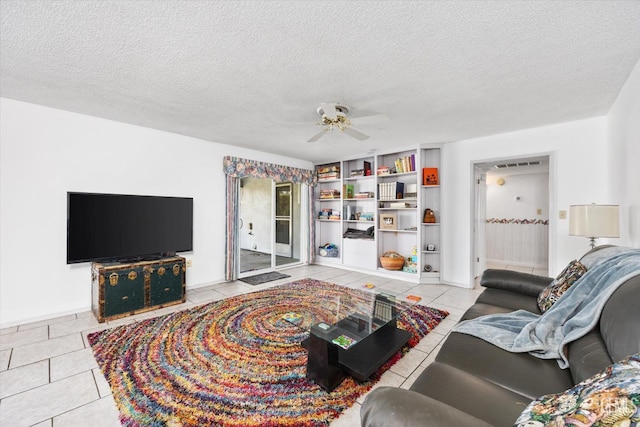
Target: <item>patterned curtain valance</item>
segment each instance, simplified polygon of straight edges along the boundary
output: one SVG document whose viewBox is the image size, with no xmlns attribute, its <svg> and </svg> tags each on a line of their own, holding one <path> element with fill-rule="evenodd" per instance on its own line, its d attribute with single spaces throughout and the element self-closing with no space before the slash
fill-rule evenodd
<svg viewBox="0 0 640 427">
<path fill-rule="evenodd" d="M 225 156 L 223 160 L 223 168 L 226 175 L 239 178 L 245 177 L 262 178 L 268 178 L 272 179 L 276 182 L 286 182 L 301 183 L 313 186 L 317 180 L 317 176 L 314 171 L 303 169 L 250 160 L 229 156 Z"/>
</svg>

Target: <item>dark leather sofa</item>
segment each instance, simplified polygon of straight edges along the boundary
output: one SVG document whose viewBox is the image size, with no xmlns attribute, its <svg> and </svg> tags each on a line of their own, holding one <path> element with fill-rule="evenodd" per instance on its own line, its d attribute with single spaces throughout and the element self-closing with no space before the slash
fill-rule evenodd
<svg viewBox="0 0 640 427">
<path fill-rule="evenodd" d="M 585 336 L 567 346 L 569 369 L 561 369 L 555 360 L 543 360 L 526 353 L 510 353 L 476 337 L 456 332 L 450 333 L 433 363 L 427 367 L 408 390 L 395 387 L 381 387 L 374 390 L 367 396 L 361 408 L 361 425 L 369 427 L 396 426 L 513 426 L 519 415 L 531 401 L 545 394 L 559 393 L 594 375 L 607 366 L 640 351 L 640 275 L 625 281 L 608 300 L 601 314 L 599 325 Z M 480 284 L 486 288 L 463 316 L 463 320 L 494 313 L 505 313 L 521 308 L 538 314 L 537 295 L 554 279 L 511 271 L 489 269 L 482 275 Z M 601 246 L 582 256 L 585 264 L 597 256 L 596 252 L 612 246 Z"/>
</svg>

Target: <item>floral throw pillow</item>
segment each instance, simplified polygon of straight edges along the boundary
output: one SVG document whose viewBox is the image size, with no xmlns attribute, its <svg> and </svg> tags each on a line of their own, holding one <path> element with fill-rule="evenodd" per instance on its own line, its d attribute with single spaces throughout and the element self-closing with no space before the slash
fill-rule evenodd
<svg viewBox="0 0 640 427">
<path fill-rule="evenodd" d="M 582 427 L 593 426 L 621 426 L 630 427 L 640 426 L 640 352 L 615 364 L 611 365 L 592 377 L 578 384 L 572 388 L 560 394 L 545 395 L 531 402 L 515 423 L 515 427 L 570 426 Z"/>
<path fill-rule="evenodd" d="M 572 260 L 568 265 L 558 276 L 555 280 L 540 293 L 537 300 L 538 307 L 543 313 L 551 308 L 560 297 L 587 271 L 585 266 L 576 260 Z"/>
</svg>

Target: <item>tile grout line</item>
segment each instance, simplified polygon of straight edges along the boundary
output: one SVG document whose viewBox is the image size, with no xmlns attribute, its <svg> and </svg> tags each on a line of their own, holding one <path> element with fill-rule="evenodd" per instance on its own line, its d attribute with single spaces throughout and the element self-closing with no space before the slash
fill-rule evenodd
<svg viewBox="0 0 640 427">
<path fill-rule="evenodd" d="M 428 353 L 422 350 L 416 350 L 427 354 L 427 357 L 407 375 L 403 375 L 395 372 L 393 373 L 402 379 L 402 385 L 410 386 L 407 383 L 410 379 L 418 370 L 422 369 L 423 364 L 432 354 L 436 354 L 438 349 L 436 344 L 433 349 Z M 221 294 L 221 299 L 233 297 L 237 295 L 262 289 L 249 289 L 247 290 L 236 287 L 235 292 L 228 295 L 220 293 L 219 289 L 211 289 Z M 440 293 L 434 297 L 425 298 L 422 302 L 426 305 L 433 306 L 433 302 L 447 293 L 451 289 L 447 289 Z M 101 396 L 96 372 L 94 369 L 89 369 L 92 373 L 93 384 L 97 391 L 99 400 L 103 398 L 107 398 L 109 396 Z M 412 285 L 405 291 L 399 294 L 408 294 L 416 292 L 424 288 L 422 287 L 427 285 L 410 284 Z M 348 288 L 353 288 L 353 286 L 347 286 L 350 284 L 367 280 L 369 276 L 363 276 L 365 277 L 355 279 L 347 284 L 335 283 Z M 299 277 L 295 276 L 287 279 L 290 281 L 298 280 L 304 277 L 309 277 L 313 276 L 313 271 L 307 271 Z M 326 282 L 337 282 L 336 278 L 344 276 L 344 274 L 339 274 L 336 276 L 330 276 L 319 280 Z M 49 374 L 49 384 L 51 384 L 52 374 L 52 362 L 51 357 L 47 358 Z M 82 348 L 86 349 L 91 347 L 84 338 L 84 331 L 76 332 L 81 334 L 82 344 Z M 219 300 L 217 298 L 210 301 L 208 300 L 196 303 L 191 300 L 192 307 L 198 306 Z M 436 335 L 441 335 L 443 339 L 451 330 L 442 330 L 437 332 L 433 330 L 430 332 Z M 7 371 L 11 365 L 11 364 L 15 347 L 11 347 L 9 353 Z M 47 339 L 38 342 L 42 342 L 51 339 L 52 330 L 51 328 L 51 324 L 47 324 Z M 40 422 L 49 422 L 49 425 L 53 425 L 53 418 L 63 414 L 57 414 L 52 417 Z M 66 413 L 74 411 L 81 407 L 96 402 L 94 401 L 86 403 L 77 408 L 72 409 L 65 412 Z M 435 304 L 440 306 L 444 305 L 446 307 L 441 309 L 449 311 L 450 314 L 452 314 L 447 304 Z M 80 313 L 74 313 L 73 320 L 80 320 Z M 455 307 L 451 306 L 452 309 L 464 311 L 464 309 L 460 307 Z M 134 322 L 140 322 L 146 320 L 146 318 L 142 318 L 138 319 L 135 319 Z M 325 271 L 315 271 L 321 275 L 325 275 Z M 385 288 L 384 284 L 379 284 L 378 287 Z M 228 284 L 227 288 L 231 288 L 234 284 Z M 120 325 L 111 326 L 107 325 L 107 329 Z M 71 352 L 61 355 L 57 355 L 56 357 L 71 353 Z M 189 307 L 184 307 L 185 310 L 191 307 Z M 439 344 L 442 340 L 441 338 L 438 342 Z M 112 394 L 109 398 L 113 399 Z M 277 283 L 272 286 L 275 286 L 280 283 Z M 430 302 L 426 300 L 430 298 Z M 356 405 L 361 406 L 357 402 Z M 336 418 L 335 422 L 340 418 Z M 461 289 L 466 291 L 468 289 Z"/>
</svg>

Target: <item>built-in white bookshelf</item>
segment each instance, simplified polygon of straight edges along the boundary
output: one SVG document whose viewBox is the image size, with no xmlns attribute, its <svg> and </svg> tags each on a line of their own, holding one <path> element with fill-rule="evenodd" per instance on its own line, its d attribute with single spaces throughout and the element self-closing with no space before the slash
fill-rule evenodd
<svg viewBox="0 0 640 427">
<path fill-rule="evenodd" d="M 316 263 L 326 264 L 393 277 L 418 283 L 439 283 L 441 275 L 441 184 L 439 180 L 441 150 L 439 145 L 429 145 L 316 165 L 316 172 L 329 171 L 329 175 L 321 175 L 315 190 L 316 232 Z M 386 251 L 394 251 L 405 257 L 405 270 L 386 270 L 382 266 L 379 259 Z M 319 257 L 320 246 L 330 242 L 339 248 L 339 257 Z M 431 174 L 436 169 L 438 176 L 437 183 L 426 183 L 424 175 L 426 167 Z M 435 223 L 423 223 L 425 209 L 431 209 L 437 218 Z M 328 211 L 336 211 L 340 214 L 326 215 Z M 339 171 L 339 175 L 331 175 L 331 171 Z M 334 198 L 328 198 L 329 194 L 338 195 Z"/>
</svg>

